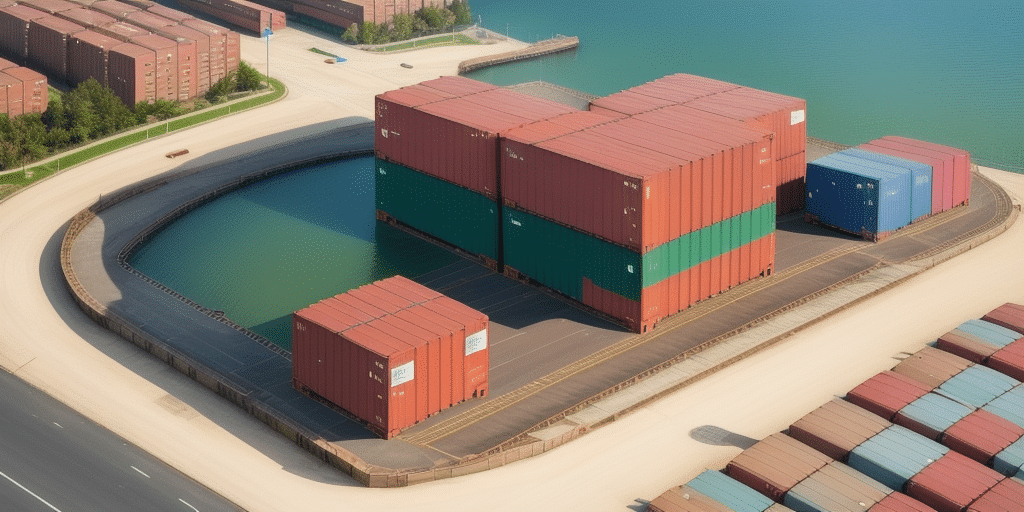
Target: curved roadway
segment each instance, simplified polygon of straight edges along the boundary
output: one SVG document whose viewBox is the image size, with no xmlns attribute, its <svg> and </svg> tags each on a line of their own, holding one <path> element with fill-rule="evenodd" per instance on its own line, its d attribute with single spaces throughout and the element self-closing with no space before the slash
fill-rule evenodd
<svg viewBox="0 0 1024 512">
<path fill-rule="evenodd" d="M 741 448 L 696 442 L 688 432 L 709 425 L 756 439 L 786 427 L 793 419 L 894 363 L 893 355 L 917 349 L 966 318 L 976 317 L 1006 301 L 1024 302 L 1024 268 L 1018 263 L 1024 238 L 1022 221 L 990 242 L 803 331 L 782 344 L 736 364 L 552 452 L 483 473 L 399 489 L 366 489 L 315 459 L 251 417 L 89 320 L 70 300 L 61 279 L 56 255 L 65 222 L 100 195 L 182 164 L 162 157 L 172 149 L 190 148 L 187 164 L 223 147 L 227 157 L 253 149 L 244 142 L 261 136 L 277 142 L 372 117 L 372 93 L 454 72 L 458 60 L 508 48 L 491 47 L 433 50 L 395 56 L 371 57 L 353 53 L 348 63 L 327 68 L 306 48 L 331 44 L 289 29 L 272 40 L 274 73 L 286 76 L 292 94 L 283 102 L 140 145 L 67 171 L 0 203 L 0 365 L 249 511 L 360 510 L 638 510 L 642 503 L 708 467 L 719 468 Z M 1019 203 L 1024 195 L 1024 176 L 983 169 Z M 242 55 L 250 62 L 264 62 L 262 41 L 245 38 Z M 397 62 L 412 62 L 414 70 L 398 69 Z"/>
</svg>

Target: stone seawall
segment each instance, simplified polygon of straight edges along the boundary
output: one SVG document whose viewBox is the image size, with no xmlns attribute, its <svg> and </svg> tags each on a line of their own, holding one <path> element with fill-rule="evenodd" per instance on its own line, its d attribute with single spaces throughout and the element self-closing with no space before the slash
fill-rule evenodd
<svg viewBox="0 0 1024 512">
<path fill-rule="evenodd" d="M 559 36 L 554 38 L 540 41 L 520 50 L 466 60 L 459 64 L 458 71 L 460 75 L 482 68 L 505 63 L 529 59 L 577 48 L 579 44 L 578 37 Z"/>
</svg>

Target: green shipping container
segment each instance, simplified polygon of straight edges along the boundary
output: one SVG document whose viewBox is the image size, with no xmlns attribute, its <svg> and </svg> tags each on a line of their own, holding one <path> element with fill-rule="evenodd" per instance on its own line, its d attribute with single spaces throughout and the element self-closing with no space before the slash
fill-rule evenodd
<svg viewBox="0 0 1024 512">
<path fill-rule="evenodd" d="M 375 189 L 376 209 L 415 229 L 476 255 L 481 255 L 495 261 L 499 260 L 499 238 L 500 218 L 498 204 L 482 195 L 462 187 L 416 171 L 398 164 L 376 159 L 376 184 Z"/>
</svg>

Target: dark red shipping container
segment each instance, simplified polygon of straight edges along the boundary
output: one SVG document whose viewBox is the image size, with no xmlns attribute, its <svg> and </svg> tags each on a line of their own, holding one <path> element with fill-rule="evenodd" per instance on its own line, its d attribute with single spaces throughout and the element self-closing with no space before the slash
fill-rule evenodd
<svg viewBox="0 0 1024 512">
<path fill-rule="evenodd" d="M 90 9 L 102 12 L 120 20 L 124 20 L 129 14 L 143 10 L 142 8 L 134 6 L 115 0 L 99 0 L 89 5 Z"/>
<path fill-rule="evenodd" d="M 329 298 L 295 313 L 293 324 L 293 377 L 297 387 L 321 396 L 369 423 L 371 429 L 383 437 L 390 438 L 409 426 L 468 397 L 485 395 L 487 388 L 487 316 L 400 276 L 396 276 Z M 476 393 L 464 393 L 468 384 Z M 369 356 L 373 365 L 364 363 Z"/>
<path fill-rule="evenodd" d="M 789 427 L 788 434 L 794 438 L 836 460 L 844 461 L 853 449 L 891 425 L 892 423 L 856 405 L 841 399 L 835 399 L 806 415 Z"/>
<path fill-rule="evenodd" d="M 97 27 L 104 26 L 117 21 L 116 19 L 101 12 L 89 10 L 78 5 L 76 8 L 60 12 L 57 16 L 70 21 L 87 28 L 91 29 Z"/>
<path fill-rule="evenodd" d="M 194 45 L 195 54 L 192 75 L 196 90 L 190 91 L 191 97 L 205 94 L 211 86 L 210 36 L 187 26 L 177 25 L 179 26 L 166 27 L 159 31 L 159 35 L 179 42 L 179 60 L 181 52 L 180 40 L 191 41 Z"/>
<path fill-rule="evenodd" d="M 934 389 L 955 375 L 972 365 L 968 360 L 936 348 L 927 346 L 906 358 L 894 367 L 892 371 L 900 374 L 922 383 L 930 389 Z"/>
<path fill-rule="evenodd" d="M 239 32 L 229 31 L 226 33 L 225 52 L 225 64 L 226 74 L 237 70 L 240 62 L 240 36 Z"/>
<path fill-rule="evenodd" d="M 68 45 L 72 35 L 86 29 L 72 22 L 53 16 L 49 16 L 32 20 L 29 31 L 29 61 L 43 71 L 62 78 L 68 78 Z"/>
<path fill-rule="evenodd" d="M 63 11 L 65 11 L 79 7 L 79 5 L 65 0 L 18 0 L 18 4 L 25 5 L 52 15 L 55 15 Z"/>
<path fill-rule="evenodd" d="M 36 71 L 26 67 L 18 67 L 5 70 L 4 73 L 22 82 L 21 111 L 26 114 L 45 112 L 48 107 L 48 87 L 47 78 L 42 74 Z M 11 103 L 11 98 L 9 97 L 7 102 Z"/>
<path fill-rule="evenodd" d="M 941 512 L 962 512 L 967 510 L 968 506 L 1006 477 L 954 451 L 950 451 L 912 477 L 907 484 L 906 493 Z"/>
<path fill-rule="evenodd" d="M 769 436 L 742 452 L 727 465 L 726 470 L 728 475 L 777 502 L 782 502 L 785 495 L 792 487 L 832 461 L 831 458 L 790 437 L 780 433 L 776 433 Z"/>
<path fill-rule="evenodd" d="M 846 399 L 851 402 L 886 419 L 891 421 L 897 412 L 904 407 L 932 390 L 933 388 L 893 371 L 884 371 L 869 379 L 848 392 Z"/>
<path fill-rule="evenodd" d="M 180 102 L 197 97 L 198 93 L 197 65 L 198 61 L 197 54 L 197 48 L 198 44 L 195 40 L 183 37 L 176 37 L 170 34 L 162 36 L 176 43 L 176 56 L 177 68 L 176 72 L 178 85 L 177 98 Z"/>
<path fill-rule="evenodd" d="M 129 43 L 125 43 L 110 49 L 108 53 L 108 81 L 109 85 L 116 95 L 128 106 L 132 106 L 140 102 L 152 102 L 156 99 L 156 75 L 155 52 L 149 49 Z"/>
<path fill-rule="evenodd" d="M 94 27 L 93 30 L 97 32 L 108 36 L 123 42 L 130 42 L 132 38 L 150 34 L 148 30 L 123 22 L 119 21 L 110 24 Z"/>
<path fill-rule="evenodd" d="M 6 114 L 12 118 L 23 114 L 23 96 L 22 81 L 9 75 L 4 72 L 0 72 L 0 113 Z"/>
<path fill-rule="evenodd" d="M 100 0 L 68 0 L 70 1 L 81 6 L 88 7 L 92 5 L 94 3 Z"/>
<path fill-rule="evenodd" d="M 68 48 L 68 73 L 70 81 L 75 84 L 81 83 L 90 78 L 96 79 L 101 85 L 108 86 L 108 54 L 110 49 L 122 44 L 119 40 L 89 30 L 76 33 L 71 39 Z"/>
<path fill-rule="evenodd" d="M 969 152 L 962 149 L 904 137 L 892 136 L 882 137 L 883 140 L 889 140 L 946 154 L 954 156 L 953 183 L 953 207 L 968 204 L 970 199 L 971 187 L 971 158 Z"/>
<path fill-rule="evenodd" d="M 0 9 L 0 51 L 15 62 L 21 65 L 27 63 L 29 52 L 29 28 L 32 20 L 51 16 L 46 13 L 23 5 L 14 5 Z"/>
<path fill-rule="evenodd" d="M 179 89 L 177 51 L 177 42 L 154 34 L 131 37 L 131 43 L 155 51 L 155 90 L 156 98 L 171 101 L 179 100 Z"/>
<path fill-rule="evenodd" d="M 1024 306 L 1011 303 L 1006 303 L 985 315 L 982 319 L 1020 333 L 1024 336 Z"/>
<path fill-rule="evenodd" d="M 1024 381 L 1024 340 L 1018 340 L 995 352 L 989 359 L 986 365 L 993 369 L 1013 378 L 1019 381 Z"/>
<path fill-rule="evenodd" d="M 154 4 L 144 8 L 148 11 L 163 17 L 174 21 L 180 24 L 183 21 L 191 19 L 195 19 L 195 17 L 181 11 L 157 4 Z"/>
<path fill-rule="evenodd" d="M 330 0 L 298 0 L 291 5 L 296 13 L 304 13 L 311 9 L 317 13 L 316 18 L 343 28 L 348 25 L 340 25 L 333 20 L 349 20 L 349 22 L 362 23 L 364 19 L 364 10 L 362 6 L 354 2 Z M 423 6 L 422 2 L 416 2 L 416 7 L 410 11 L 408 3 L 403 0 L 396 7 L 398 12 L 411 13 Z M 373 21 L 372 18 L 365 21 Z"/>
<path fill-rule="evenodd" d="M 198 32 L 205 34 L 209 37 L 209 76 L 210 84 L 212 85 L 226 76 L 226 64 L 227 36 L 230 31 L 224 28 L 203 20 L 196 19 L 182 21 L 183 26 L 194 29 Z"/>
<path fill-rule="evenodd" d="M 131 24 L 145 29 L 151 32 L 156 32 L 158 29 L 179 24 L 178 22 L 168 19 L 151 12 L 145 11 L 137 11 L 129 14 L 125 16 L 124 21 Z"/>
<path fill-rule="evenodd" d="M 964 455 L 982 464 L 990 465 L 994 456 L 1024 436 L 1024 429 L 1012 422 L 983 409 L 978 409 L 970 414 L 947 429 L 942 440 L 943 444 Z"/>
<path fill-rule="evenodd" d="M 626 90 L 604 97 L 595 99 L 591 101 L 589 109 L 594 112 L 610 115 L 621 114 L 631 116 L 679 103 L 638 93 L 632 90 Z"/>
<path fill-rule="evenodd" d="M 292 9 L 295 13 L 305 15 L 341 28 L 347 28 L 353 24 L 359 23 L 359 20 L 352 19 L 336 13 L 326 11 L 313 7 L 299 3 L 292 4 Z"/>
<path fill-rule="evenodd" d="M 893 492 L 871 507 L 867 512 L 935 512 L 935 510 L 917 500 L 899 492 Z"/>
<path fill-rule="evenodd" d="M 968 509 L 969 512 L 1024 512 L 1024 482 L 1011 478 L 1006 478 L 997 484 L 990 490 L 975 501 Z"/>
</svg>

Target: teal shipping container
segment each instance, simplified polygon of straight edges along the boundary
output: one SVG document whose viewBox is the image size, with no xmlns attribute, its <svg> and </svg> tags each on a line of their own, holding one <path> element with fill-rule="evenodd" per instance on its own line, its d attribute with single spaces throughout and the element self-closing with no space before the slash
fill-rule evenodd
<svg viewBox="0 0 1024 512">
<path fill-rule="evenodd" d="M 685 485 L 724 505 L 736 512 L 763 512 L 774 504 L 772 500 L 760 493 L 719 471 L 706 470 Z"/>
<path fill-rule="evenodd" d="M 392 162 L 376 159 L 376 175 L 375 198 L 378 217 L 383 217 L 381 213 L 417 230 L 475 255 L 482 256 L 487 264 L 496 270 L 499 257 L 499 208 L 495 202 L 476 192 Z"/>
<path fill-rule="evenodd" d="M 908 481 L 926 467 L 947 453 L 950 449 L 898 425 L 893 425 L 864 442 L 850 453 L 848 463 L 853 468 L 896 491 L 902 491 Z"/>
<path fill-rule="evenodd" d="M 952 398 L 975 407 L 981 407 L 1020 384 L 1020 382 L 994 370 L 980 365 L 973 365 L 948 380 L 938 387 L 936 391 Z"/>
<path fill-rule="evenodd" d="M 934 440 L 939 440 L 940 436 L 949 428 L 972 412 L 975 409 L 935 393 L 927 393 L 898 411 L 894 419 L 896 423 Z"/>
</svg>

